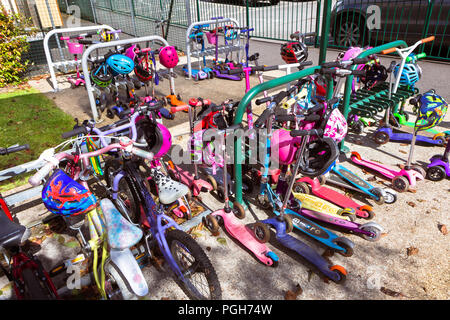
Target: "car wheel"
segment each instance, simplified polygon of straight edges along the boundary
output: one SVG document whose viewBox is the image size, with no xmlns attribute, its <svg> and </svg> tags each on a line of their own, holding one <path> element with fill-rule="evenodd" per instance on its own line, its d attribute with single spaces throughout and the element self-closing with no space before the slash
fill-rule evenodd
<svg viewBox="0 0 450 320">
<path fill-rule="evenodd" d="M 360 21 L 359 17 L 356 15 L 354 16 L 349 14 L 349 19 L 345 15 L 340 18 L 341 23 L 336 24 L 336 28 L 334 32 L 334 36 L 336 44 L 340 46 L 347 47 L 351 47 L 356 46 L 362 43 L 362 39 L 364 34 L 364 21 Z"/>
</svg>

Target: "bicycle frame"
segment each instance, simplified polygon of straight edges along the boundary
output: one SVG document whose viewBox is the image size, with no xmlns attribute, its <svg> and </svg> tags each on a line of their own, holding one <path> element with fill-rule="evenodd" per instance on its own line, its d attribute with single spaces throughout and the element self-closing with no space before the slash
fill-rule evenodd
<svg viewBox="0 0 450 320">
<path fill-rule="evenodd" d="M 148 240 L 152 236 L 155 238 L 162 253 L 165 259 L 169 264 L 171 268 L 180 279 L 184 281 L 184 276 L 177 264 L 168 246 L 165 235 L 166 230 L 173 228 L 181 230 L 178 224 L 173 219 L 166 215 L 163 211 L 162 205 L 157 205 L 148 191 L 143 179 L 137 172 L 139 170 L 136 163 L 128 160 L 123 162 L 123 169 L 114 177 L 113 184 L 112 196 L 115 201 L 118 197 L 119 187 L 120 180 L 126 176 L 128 176 L 133 181 L 133 185 L 137 188 L 136 193 L 140 199 L 140 202 L 143 207 L 143 211 L 141 215 L 141 223 L 148 228 L 150 233 L 145 238 L 148 252 L 151 256 L 150 246 Z M 166 221 L 166 225 L 162 223 Z"/>
</svg>

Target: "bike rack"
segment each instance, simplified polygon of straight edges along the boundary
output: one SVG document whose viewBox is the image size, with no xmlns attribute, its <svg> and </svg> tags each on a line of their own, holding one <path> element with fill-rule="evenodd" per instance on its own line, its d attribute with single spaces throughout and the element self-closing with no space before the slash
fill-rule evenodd
<svg viewBox="0 0 450 320">
<path fill-rule="evenodd" d="M 186 51 L 188 71 L 188 79 L 192 79 L 192 69 L 191 56 L 200 59 L 200 57 L 211 55 L 215 55 L 215 46 L 207 48 L 203 50 L 195 50 L 191 51 L 191 44 L 192 40 L 189 36 L 191 32 L 194 27 L 199 25 L 216 24 L 227 22 L 232 22 L 238 27 L 240 27 L 238 21 L 232 18 L 221 18 L 219 19 L 213 19 L 205 21 L 201 21 L 193 23 L 187 28 L 186 35 Z M 236 51 L 238 52 L 238 61 L 240 58 L 240 52 L 245 48 L 240 45 L 240 34 L 237 38 L 237 44 L 233 45 L 228 45 L 218 46 L 218 53 L 230 53 Z"/>
<path fill-rule="evenodd" d="M 153 40 L 156 40 L 164 44 L 164 46 L 169 46 L 168 42 L 163 38 L 159 36 L 154 35 L 150 36 L 146 36 L 137 38 L 126 39 L 100 43 L 90 46 L 85 50 L 81 59 L 82 70 L 85 77 L 86 84 L 86 88 L 93 117 L 95 121 L 99 122 L 99 117 L 93 93 L 94 89 L 91 83 L 90 78 L 88 66 L 88 58 L 91 52 L 98 49 L 103 48 L 120 46 L 133 43 L 145 42 Z M 171 68 L 169 73 L 171 85 L 172 90 L 175 95 L 175 87 L 174 80 L 172 75 L 173 69 Z"/>
<path fill-rule="evenodd" d="M 62 61 L 55 62 L 53 61 L 49 47 L 49 41 L 50 37 L 57 34 L 66 33 L 73 33 L 83 31 L 96 30 L 107 29 L 115 32 L 115 29 L 108 25 L 97 25 L 95 26 L 88 26 L 82 27 L 66 28 L 54 29 L 50 31 L 45 35 L 43 44 L 47 62 L 51 77 L 54 92 L 60 91 L 59 90 L 55 72 L 55 68 L 63 67 L 66 72 L 68 66 L 72 66 L 76 64 L 74 63 L 80 64 L 80 61 L 75 62 L 75 60 L 66 60 L 61 49 L 60 53 Z M 115 38 L 118 39 L 118 34 L 114 34 Z M 57 38 L 58 42 L 60 40 Z"/>
</svg>

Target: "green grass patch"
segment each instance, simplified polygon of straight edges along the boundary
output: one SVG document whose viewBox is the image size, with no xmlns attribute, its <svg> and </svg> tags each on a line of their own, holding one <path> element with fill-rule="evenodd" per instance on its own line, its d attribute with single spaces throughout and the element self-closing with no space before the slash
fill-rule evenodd
<svg viewBox="0 0 450 320">
<path fill-rule="evenodd" d="M 36 89 L 30 88 L 0 94 L 0 147 L 8 147 L 15 144 L 30 144 L 30 150 L 26 150 L 4 156 L 0 156 L 0 170 L 2 170 L 37 159 L 43 150 L 56 145 L 63 141 L 61 137 L 61 133 L 72 129 L 74 124 L 73 118 L 57 107 L 53 100 L 48 98 Z M 0 182 L 0 190 L 10 189 L 26 183 L 25 175 L 18 175 L 20 176 Z"/>
</svg>

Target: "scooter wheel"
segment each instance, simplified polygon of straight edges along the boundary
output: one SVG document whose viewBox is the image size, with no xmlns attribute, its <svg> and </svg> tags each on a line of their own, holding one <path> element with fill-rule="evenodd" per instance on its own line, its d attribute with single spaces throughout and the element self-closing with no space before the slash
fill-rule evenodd
<svg viewBox="0 0 450 320">
<path fill-rule="evenodd" d="M 204 219 L 204 223 L 207 228 L 213 235 L 218 233 L 219 231 L 219 224 L 217 220 L 214 216 L 210 215 L 207 215 Z"/>
<path fill-rule="evenodd" d="M 320 185 L 322 185 L 326 184 L 327 179 L 326 176 L 322 175 L 321 175 L 317 177 L 319 181 Z"/>
<path fill-rule="evenodd" d="M 438 145 L 442 146 L 446 146 L 445 145 L 447 141 L 444 133 L 439 133 L 434 136 L 433 135 L 433 140 L 437 141 Z"/>
<path fill-rule="evenodd" d="M 424 177 L 426 176 L 426 172 L 425 169 L 424 169 L 421 167 L 417 165 L 413 165 L 411 168 L 422 175 Z"/>
<path fill-rule="evenodd" d="M 225 194 L 224 190 L 222 186 L 218 186 L 216 192 L 218 197 L 221 202 L 224 202 L 225 200 Z"/>
<path fill-rule="evenodd" d="M 366 205 L 359 207 L 359 210 L 364 212 L 368 215 L 363 219 L 369 220 L 373 219 L 374 215 L 374 213 L 372 209 L 372 207 Z"/>
<path fill-rule="evenodd" d="M 256 239 L 261 243 L 267 243 L 270 239 L 271 235 L 270 234 L 270 230 L 267 224 L 260 222 L 256 222 L 253 226 L 253 232 Z"/>
<path fill-rule="evenodd" d="M 344 209 L 340 209 L 337 213 L 343 217 L 348 217 L 352 223 L 353 222 L 356 220 L 355 210 L 351 208 L 346 208 Z M 349 210 L 351 209 L 352 211 Z"/>
<path fill-rule="evenodd" d="M 345 251 L 338 251 L 339 254 L 345 257 L 349 257 L 353 255 L 354 252 L 350 242 L 347 238 L 338 238 L 333 241 L 333 242 L 337 245 L 345 249 Z"/>
<path fill-rule="evenodd" d="M 409 182 L 407 178 L 403 176 L 396 176 L 392 181 L 393 186 L 394 190 L 398 191 L 399 192 L 404 192 L 408 190 L 409 186 Z"/>
<path fill-rule="evenodd" d="M 211 185 L 213 189 L 211 190 L 216 191 L 217 189 L 218 188 L 216 179 L 212 176 L 211 175 L 207 175 L 206 178 L 207 180 Z"/>
<path fill-rule="evenodd" d="M 245 217 L 245 210 L 242 205 L 238 202 L 234 202 L 233 205 L 233 210 L 232 210 L 235 216 L 239 219 L 244 219 Z"/>
<path fill-rule="evenodd" d="M 380 205 L 384 204 L 386 200 L 384 196 L 383 195 L 383 190 L 379 188 L 375 188 L 371 190 L 371 193 L 377 197 L 379 199 L 373 198 L 376 204 Z"/>
<path fill-rule="evenodd" d="M 353 158 L 353 157 L 357 159 L 357 160 L 361 160 L 362 159 L 359 153 L 354 151 L 352 152 L 351 153 L 351 158 Z"/>
<path fill-rule="evenodd" d="M 365 231 L 373 233 L 373 236 L 369 236 L 364 234 L 362 234 L 362 237 L 366 240 L 374 242 L 379 240 L 381 236 L 381 229 L 378 228 L 372 225 L 362 225 L 360 228 Z"/>
<path fill-rule="evenodd" d="M 311 192 L 311 190 L 309 186 L 306 182 L 296 182 L 293 187 L 293 192 L 297 193 L 310 194 Z"/>
<path fill-rule="evenodd" d="M 340 284 L 344 283 L 346 280 L 347 272 L 345 268 L 339 265 L 334 265 L 330 267 L 330 271 L 332 271 L 336 272 L 339 276 L 339 280 L 333 280 L 335 283 Z"/>
<path fill-rule="evenodd" d="M 386 132 L 378 131 L 380 132 L 376 132 L 374 136 L 374 141 L 378 144 L 383 145 L 381 144 L 386 144 L 390 139 L 389 134 L 386 133 Z"/>
<path fill-rule="evenodd" d="M 391 204 L 396 202 L 397 198 L 397 194 L 392 190 L 392 192 L 387 190 L 385 190 L 385 194 L 384 200 L 386 204 Z"/>
<path fill-rule="evenodd" d="M 284 214 L 281 218 L 285 223 L 285 228 L 286 228 L 285 232 L 288 233 L 292 232 L 293 230 L 293 224 L 291 216 Z"/>
<path fill-rule="evenodd" d="M 434 182 L 443 180 L 446 176 L 446 172 L 444 168 L 440 166 L 433 166 L 428 169 L 426 173 L 426 178 L 429 180 L 434 181 L 436 181 Z"/>
</svg>

